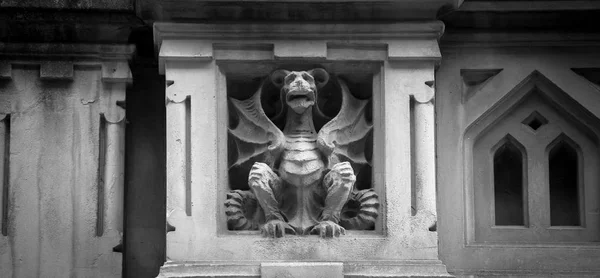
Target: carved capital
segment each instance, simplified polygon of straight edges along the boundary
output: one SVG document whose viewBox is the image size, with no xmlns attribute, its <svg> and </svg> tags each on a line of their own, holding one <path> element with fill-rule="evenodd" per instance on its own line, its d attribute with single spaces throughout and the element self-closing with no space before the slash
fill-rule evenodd
<svg viewBox="0 0 600 278">
<path fill-rule="evenodd" d="M 424 85 L 425 87 L 420 91 L 412 95 L 415 101 L 419 103 L 425 103 L 432 102 L 435 96 L 435 94 L 434 81 L 426 81 Z"/>
<path fill-rule="evenodd" d="M 100 113 L 104 114 L 107 122 L 112 123 L 117 123 L 121 122 L 125 118 L 126 112 L 122 105 L 117 104 L 125 101 L 126 84 L 120 83 L 104 83 L 104 90 L 101 94 L 100 101 Z"/>
<path fill-rule="evenodd" d="M 174 80 L 166 80 L 166 96 L 167 102 L 178 103 L 185 101 L 190 94 L 185 92 L 179 88 L 178 87 Z"/>
</svg>

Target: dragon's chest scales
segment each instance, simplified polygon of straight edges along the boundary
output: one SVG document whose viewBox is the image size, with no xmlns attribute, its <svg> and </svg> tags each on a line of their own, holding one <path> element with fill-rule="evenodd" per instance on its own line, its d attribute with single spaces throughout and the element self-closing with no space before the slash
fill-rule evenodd
<svg viewBox="0 0 600 278">
<path fill-rule="evenodd" d="M 279 170 L 279 174 L 283 180 L 292 185 L 300 187 L 310 186 L 322 178 L 325 167 L 321 154 L 317 148 L 316 137 L 312 136 L 294 135 L 286 135 L 286 141 Z"/>
</svg>

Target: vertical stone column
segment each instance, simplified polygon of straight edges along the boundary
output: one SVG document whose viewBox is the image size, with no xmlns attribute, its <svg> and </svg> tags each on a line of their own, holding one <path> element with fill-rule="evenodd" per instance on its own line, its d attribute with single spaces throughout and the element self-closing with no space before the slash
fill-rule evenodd
<svg viewBox="0 0 600 278">
<path fill-rule="evenodd" d="M 121 242 L 113 248 L 116 251 L 122 252 L 122 247 L 124 203 L 124 173 L 125 151 L 125 105 L 126 87 L 128 83 L 132 82 L 132 77 L 126 62 L 104 62 L 102 70 L 102 79 L 104 90 L 100 101 L 103 108 L 101 114 L 103 118 L 99 121 L 106 121 L 100 127 L 105 129 L 100 131 L 101 141 L 105 142 L 104 155 L 104 162 L 100 161 L 99 163 L 104 163 L 103 167 L 104 171 L 103 176 L 104 187 L 103 191 L 104 211 L 104 228 L 108 231 L 114 231 L 119 235 Z"/>
<path fill-rule="evenodd" d="M 406 119 L 402 117 L 398 120 L 394 120 L 393 115 L 389 115 L 388 119 L 394 123 L 386 126 L 393 129 L 400 128 L 411 132 L 402 134 L 409 143 L 399 143 L 411 147 L 408 156 L 411 162 L 409 171 L 405 169 L 404 174 L 410 176 L 408 184 L 412 184 L 412 190 L 407 190 L 408 195 L 413 197 L 412 209 L 416 212 L 412 220 L 413 229 L 428 232 L 436 232 L 436 196 L 435 159 L 434 84 L 435 65 L 442 58 L 437 41 L 428 39 L 417 39 L 405 41 L 389 43 L 388 58 L 385 77 L 386 83 L 386 102 L 393 98 L 395 103 L 385 105 L 395 107 L 393 111 L 398 109 L 411 110 Z M 424 232 L 425 237 L 432 246 L 437 244 L 437 237 Z M 406 142 L 395 140 L 390 140 L 389 147 L 397 153 L 396 142 Z M 406 122 L 407 126 L 400 127 L 396 122 Z M 396 107 L 399 100 L 403 103 L 401 108 Z M 397 93 L 401 96 L 393 96 Z"/>
<path fill-rule="evenodd" d="M 413 110 L 414 124 L 414 169 L 414 176 L 416 184 L 416 189 L 417 215 L 426 218 L 424 224 L 428 226 L 430 231 L 436 231 L 436 184 L 435 141 L 434 98 L 433 80 L 426 81 L 422 89 L 413 94 L 414 106 Z"/>
<path fill-rule="evenodd" d="M 217 180 L 217 144 L 221 140 L 217 133 L 217 113 L 216 70 L 212 57 L 212 45 L 192 40 L 164 41 L 160 51 L 161 63 L 164 67 L 166 82 L 167 146 L 167 260 L 183 260 L 188 253 L 204 253 L 205 249 L 193 243 L 200 238 L 216 235 L 216 224 L 217 194 L 215 190 L 222 181 Z"/>
</svg>

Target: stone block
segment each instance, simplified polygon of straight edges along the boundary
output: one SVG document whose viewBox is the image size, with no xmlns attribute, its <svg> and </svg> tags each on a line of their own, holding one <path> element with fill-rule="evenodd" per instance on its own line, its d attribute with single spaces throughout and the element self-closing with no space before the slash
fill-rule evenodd
<svg viewBox="0 0 600 278">
<path fill-rule="evenodd" d="M 40 79 L 73 79 L 73 62 L 57 61 L 53 61 L 55 62 L 49 61 L 51 62 L 42 62 L 40 70 Z"/>
<path fill-rule="evenodd" d="M 214 44 L 214 55 L 215 59 L 224 60 L 272 60 L 274 57 L 274 48 L 273 44 L 268 43 L 264 44 Z"/>
<path fill-rule="evenodd" d="M 393 41 L 389 42 L 388 47 L 388 60 L 432 60 L 437 61 L 441 59 L 441 53 L 436 39 L 426 39 L 424 40 L 411 40 Z"/>
<path fill-rule="evenodd" d="M 305 41 L 291 41 L 279 42 L 275 44 L 274 50 L 274 54 L 276 58 L 302 58 L 325 59 L 327 55 L 327 47 L 324 41 Z"/>
<path fill-rule="evenodd" d="M 102 69 L 102 80 L 105 82 L 111 82 L 115 83 L 117 82 L 121 82 L 132 83 L 132 75 L 127 62 L 104 62 Z"/>
<path fill-rule="evenodd" d="M 338 263 L 330 262 L 326 263 L 312 262 L 285 262 L 281 263 L 261 263 L 261 277 L 266 278 L 302 278 L 306 277 L 321 278 L 343 278 L 343 263 Z"/>
</svg>

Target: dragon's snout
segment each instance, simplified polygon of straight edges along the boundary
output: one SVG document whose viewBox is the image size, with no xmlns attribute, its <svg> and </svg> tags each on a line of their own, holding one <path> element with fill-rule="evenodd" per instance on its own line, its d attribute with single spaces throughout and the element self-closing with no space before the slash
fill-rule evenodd
<svg viewBox="0 0 600 278">
<path fill-rule="evenodd" d="M 286 90 L 286 100 L 288 103 L 294 101 L 300 100 L 313 101 L 315 100 L 315 87 L 314 83 L 310 83 L 304 80 L 297 80 L 292 82 L 289 87 L 285 88 Z"/>
</svg>

